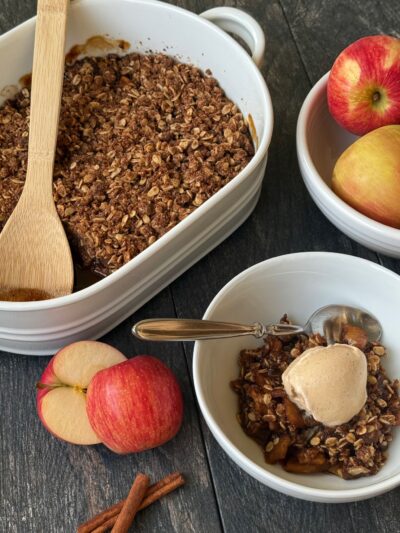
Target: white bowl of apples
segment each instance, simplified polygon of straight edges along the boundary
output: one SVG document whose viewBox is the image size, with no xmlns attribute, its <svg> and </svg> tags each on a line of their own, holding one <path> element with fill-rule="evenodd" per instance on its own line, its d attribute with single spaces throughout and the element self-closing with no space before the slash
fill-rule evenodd
<svg viewBox="0 0 400 533">
<path fill-rule="evenodd" d="M 207 309 L 203 319 L 250 324 L 261 320 L 264 324 L 275 323 L 285 312 L 295 324 L 304 324 L 316 309 L 334 303 L 338 303 L 366 309 L 380 320 L 383 330 L 382 342 L 387 348 L 384 365 L 390 379 L 400 377 L 400 331 L 395 310 L 395 303 L 400 297 L 400 277 L 385 268 L 366 260 L 346 255 L 323 252 L 306 252 L 276 257 L 255 265 L 239 274 L 220 290 Z M 239 378 L 239 354 L 242 349 L 257 349 L 263 344 L 261 340 L 246 336 L 240 336 L 235 338 L 201 341 L 196 342 L 194 350 L 193 375 L 196 394 L 203 415 L 213 435 L 229 457 L 245 471 L 260 482 L 285 494 L 307 500 L 328 503 L 341 503 L 361 500 L 381 494 L 400 485 L 400 450 L 398 430 L 394 430 L 394 438 L 388 450 L 388 458 L 382 469 L 374 476 L 348 480 L 326 473 L 303 474 L 287 472 L 280 464 L 266 464 L 262 447 L 244 432 L 236 416 L 239 409 L 238 398 L 230 386 L 230 382 Z"/>
<path fill-rule="evenodd" d="M 302 177 L 311 196 L 324 215 L 341 231 L 359 243 L 377 252 L 394 257 L 400 257 L 400 126 L 389 126 L 389 137 L 382 126 L 389 124 L 400 124 L 400 48 L 398 39 L 384 36 L 373 36 L 355 42 L 341 53 L 330 72 L 321 78 L 306 97 L 300 112 L 297 125 L 297 154 Z M 336 177 L 335 193 L 332 189 L 332 179 L 338 159 L 350 147 L 351 152 L 347 162 L 342 161 L 340 177 Z M 357 105 L 351 103 L 357 89 L 359 93 Z M 338 99 L 338 88 L 341 84 L 342 100 Z M 377 61 L 374 70 L 367 61 Z M 373 71 L 375 78 L 368 77 L 368 71 Z M 331 84 L 329 97 L 327 84 Z M 372 52 L 366 55 L 369 46 Z M 393 80 L 393 84 L 388 84 L 388 80 Z"/>
</svg>

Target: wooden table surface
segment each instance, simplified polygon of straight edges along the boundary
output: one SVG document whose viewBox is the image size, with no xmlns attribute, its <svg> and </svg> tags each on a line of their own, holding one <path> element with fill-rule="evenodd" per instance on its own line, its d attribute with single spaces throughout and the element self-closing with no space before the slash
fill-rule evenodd
<svg viewBox="0 0 400 533">
<path fill-rule="evenodd" d="M 40 424 L 35 409 L 35 383 L 49 359 L 0 353 L 0 532 L 37 533 L 73 532 L 78 524 L 126 495 L 136 471 L 147 471 L 155 480 L 174 470 L 181 470 L 187 478 L 186 486 L 138 515 L 132 532 L 239 533 L 303 531 L 313 533 L 400 532 L 400 488 L 377 498 L 359 503 L 332 505 L 311 503 L 287 497 L 260 484 L 236 466 L 213 439 L 199 412 L 195 399 L 191 374 L 192 344 L 165 344 L 146 345 L 146 351 L 159 357 L 169 365 L 177 375 L 184 391 L 185 415 L 183 427 L 177 437 L 163 447 L 135 455 L 117 456 L 102 446 L 80 447 L 66 444 L 52 437 Z M 232 5 L 248 11 L 258 20 L 266 33 L 267 45 L 263 73 L 267 81 L 274 105 L 275 125 L 261 198 L 253 214 L 234 234 L 131 317 L 103 338 L 130 356 L 140 353 L 144 345 L 130 336 L 130 324 L 142 318 L 161 316 L 201 317 L 209 302 L 225 283 L 245 268 L 265 259 L 290 252 L 322 250 L 346 253 L 366 258 L 400 272 L 400 262 L 379 256 L 350 240 L 329 223 L 314 205 L 303 184 L 296 159 L 295 130 L 299 109 L 311 86 L 329 69 L 338 53 L 349 43 L 364 35 L 382 33 L 400 36 L 400 1 L 355 0 L 348 2 L 337 0 L 243 0 L 222 2 L 213 0 L 182 0 L 174 3 L 198 13 L 217 5 Z M 0 0 L 0 32 L 4 32 L 34 15 L 35 0 Z"/>
</svg>

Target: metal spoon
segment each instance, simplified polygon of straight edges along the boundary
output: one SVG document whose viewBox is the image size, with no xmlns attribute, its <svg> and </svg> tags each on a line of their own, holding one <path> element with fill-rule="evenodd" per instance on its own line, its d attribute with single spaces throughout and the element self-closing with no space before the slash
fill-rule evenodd
<svg viewBox="0 0 400 533">
<path fill-rule="evenodd" d="M 325 336 L 328 343 L 340 342 L 342 329 L 344 325 L 348 324 L 362 328 L 367 333 L 369 342 L 380 340 L 382 328 L 378 320 L 368 312 L 357 308 L 341 305 L 329 305 L 316 310 L 304 326 L 284 324 L 263 324 L 259 322 L 249 325 L 225 322 L 189 319 L 151 319 L 140 321 L 133 326 L 132 333 L 137 337 L 144 340 L 163 341 L 179 341 L 215 339 L 251 335 L 257 338 L 261 338 L 267 335 L 285 336 L 303 333 L 307 335 L 319 333 Z"/>
</svg>

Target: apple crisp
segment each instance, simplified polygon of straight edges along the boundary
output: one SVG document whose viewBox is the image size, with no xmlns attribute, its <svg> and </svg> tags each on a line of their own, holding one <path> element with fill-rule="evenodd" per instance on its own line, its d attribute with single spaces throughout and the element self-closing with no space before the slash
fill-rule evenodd
<svg viewBox="0 0 400 533">
<path fill-rule="evenodd" d="M 304 474 L 319 472 L 329 472 L 345 479 L 352 479 L 376 474 L 385 462 L 387 449 L 392 439 L 392 429 L 400 424 L 399 380 L 390 381 L 381 363 L 387 351 L 381 344 L 367 342 L 360 328 L 349 328 L 345 334 L 342 342 L 358 346 L 364 352 L 368 365 L 367 400 L 362 410 L 347 423 L 333 427 L 327 427 L 316 421 L 308 414 L 300 409 L 288 398 L 282 383 L 282 374 L 292 361 L 309 348 L 326 345 L 325 339 L 321 335 L 282 337 L 267 336 L 261 348 L 241 351 L 239 360 L 240 377 L 230 384 L 239 397 L 238 420 L 245 433 L 262 446 L 266 462 L 270 464 L 281 463 L 284 469 L 290 472 Z M 286 316 L 281 320 L 288 323 Z"/>
<path fill-rule="evenodd" d="M 61 112 L 54 175 L 54 199 L 71 245 L 81 265 L 104 275 L 110 274 L 145 249 L 224 186 L 246 166 L 254 154 L 253 143 L 245 120 L 238 108 L 224 93 L 215 79 L 192 65 L 180 63 L 163 54 L 141 55 L 135 53 L 122 56 L 111 54 L 105 57 L 87 57 L 66 66 L 65 70 Z M 26 172 L 30 99 L 30 87 L 25 87 L 11 100 L 6 101 L 0 110 L 0 231 L 12 212 L 22 191 Z"/>
</svg>

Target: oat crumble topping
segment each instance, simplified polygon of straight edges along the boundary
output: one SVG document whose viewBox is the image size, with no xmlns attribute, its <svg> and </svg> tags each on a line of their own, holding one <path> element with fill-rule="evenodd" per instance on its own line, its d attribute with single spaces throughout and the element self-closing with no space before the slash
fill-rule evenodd
<svg viewBox="0 0 400 533">
<path fill-rule="evenodd" d="M 362 410 L 347 423 L 334 427 L 326 427 L 301 411 L 288 397 L 282 385 L 282 374 L 292 361 L 307 349 L 327 343 L 321 335 L 310 336 L 300 335 L 285 339 L 268 336 L 262 348 L 240 351 L 240 377 L 230 384 L 239 397 L 239 407 L 238 420 L 244 431 L 262 446 L 266 462 L 272 464 L 280 462 L 287 471 L 304 474 L 327 471 L 348 480 L 376 474 L 385 462 L 387 448 L 392 439 L 392 429 L 400 424 L 399 380 L 391 381 L 387 376 L 381 362 L 386 353 L 385 348 L 377 343 L 368 343 L 363 335 L 351 329 L 345 335 L 342 342 L 357 345 L 366 355 L 368 367 L 367 400 Z"/>
<path fill-rule="evenodd" d="M 228 99 L 214 78 L 205 74 L 192 65 L 182 64 L 163 54 L 148 55 L 130 54 L 123 56 L 112 54 L 105 57 L 88 57 L 66 66 L 54 176 L 54 200 L 72 246 L 80 263 L 94 271 L 107 275 L 133 258 L 188 215 L 225 185 L 245 167 L 254 153 L 251 137 L 243 116 L 235 104 Z M 29 88 L 23 88 L 14 99 L 7 101 L 0 109 L 0 231 L 6 222 L 17 202 L 23 187 L 26 172 L 30 94 Z"/>
</svg>

